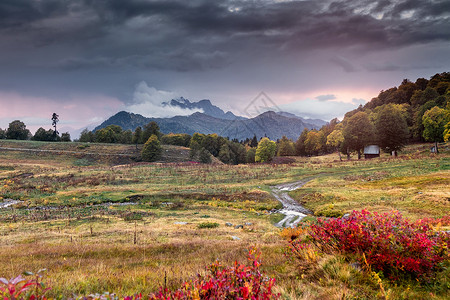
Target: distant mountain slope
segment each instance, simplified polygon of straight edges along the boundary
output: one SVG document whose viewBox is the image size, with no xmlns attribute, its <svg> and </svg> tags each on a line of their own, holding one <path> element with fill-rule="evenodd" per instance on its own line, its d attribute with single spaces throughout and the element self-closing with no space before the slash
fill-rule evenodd
<svg viewBox="0 0 450 300">
<path fill-rule="evenodd" d="M 307 124 L 311 124 L 320 128 L 321 127 L 327 124 L 327 122 L 323 120 L 319 119 L 306 119 L 291 113 L 287 112 L 276 112 L 280 115 L 291 118 L 296 118 L 300 119 Z"/>
<path fill-rule="evenodd" d="M 212 104 L 210 100 L 206 99 L 196 102 L 191 102 L 187 99 L 181 97 L 177 99 L 172 99 L 171 101 L 162 103 L 163 106 L 169 106 L 167 105 L 179 107 L 183 109 L 201 109 L 204 114 L 217 118 L 222 119 L 231 120 L 242 119 L 246 119 L 239 116 L 234 115 L 233 113 L 229 111 L 225 113 L 222 109 Z"/>
<path fill-rule="evenodd" d="M 152 121 L 157 122 L 160 128 L 163 133 L 185 133 L 192 134 L 196 132 L 207 134 L 215 133 L 232 139 L 236 138 L 240 140 L 253 137 L 255 134 L 258 138 L 266 136 L 273 140 L 278 139 L 285 135 L 289 138 L 296 140 L 304 128 L 312 129 L 321 127 L 313 124 L 307 123 L 297 117 L 289 117 L 273 112 L 269 111 L 250 119 L 234 119 L 232 120 L 214 117 L 203 113 L 195 113 L 189 116 L 177 116 L 170 118 L 147 118 L 142 115 L 121 111 L 107 120 L 97 127 L 94 131 L 105 127 L 109 125 L 119 125 L 125 130 L 129 129 L 134 131 L 137 126 L 142 127 Z"/>
</svg>

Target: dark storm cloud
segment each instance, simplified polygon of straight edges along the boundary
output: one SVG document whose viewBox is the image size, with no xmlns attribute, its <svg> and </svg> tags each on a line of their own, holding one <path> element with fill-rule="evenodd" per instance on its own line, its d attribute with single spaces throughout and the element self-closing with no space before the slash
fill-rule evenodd
<svg viewBox="0 0 450 300">
<path fill-rule="evenodd" d="M 261 1 L 206 1 L 84 0 L 62 1 L 7 0 L 0 3 L 0 32 L 4 44 L 8 44 L 9 50 L 48 47 L 50 59 L 41 63 L 52 63 L 53 59 L 60 59 L 56 65 L 68 69 L 123 66 L 176 70 L 181 71 L 222 67 L 230 62 L 227 57 L 242 58 L 253 57 L 255 53 L 269 56 L 275 53 L 288 55 L 319 48 L 334 49 L 355 47 L 363 51 L 401 47 L 413 44 L 450 40 L 450 5 L 448 1 L 364 1 L 289 1 L 283 2 Z M 354 71 L 353 67 L 338 56 L 332 60 L 343 67 L 347 72 Z M 54 56 L 50 52 L 64 51 L 64 47 L 74 47 L 79 51 L 68 51 L 64 57 Z"/>
<path fill-rule="evenodd" d="M 200 0 L 64 0 L 1 0 L 0 8 L 0 90 L 12 90 L 34 94 L 55 93 L 57 97 L 68 92 L 96 92 L 128 101 L 136 84 L 144 79 L 160 89 L 170 90 L 198 84 L 198 89 L 205 89 L 204 80 L 215 91 L 223 87 L 223 95 L 229 90 L 258 90 L 272 88 L 280 90 L 294 86 L 299 90 L 312 87 L 317 78 L 328 78 L 329 82 L 342 83 L 346 76 L 337 77 L 333 72 L 343 72 L 349 77 L 361 72 L 390 72 L 439 66 L 449 61 L 442 59 L 437 63 L 426 59 L 417 64 L 409 64 L 407 50 L 403 62 L 391 61 L 385 56 L 418 45 L 433 49 L 437 43 L 450 43 L 450 1 L 386 1 L 357 0 L 349 1 L 254 1 L 234 0 L 222 1 Z M 297 74 L 298 69 L 304 69 L 308 76 Z"/>
<path fill-rule="evenodd" d="M 342 57 L 338 56 L 333 56 L 335 57 L 331 58 L 331 62 L 332 62 L 339 66 L 346 72 L 354 72 L 357 70 L 355 66 L 350 62 L 346 59 Z"/>
</svg>

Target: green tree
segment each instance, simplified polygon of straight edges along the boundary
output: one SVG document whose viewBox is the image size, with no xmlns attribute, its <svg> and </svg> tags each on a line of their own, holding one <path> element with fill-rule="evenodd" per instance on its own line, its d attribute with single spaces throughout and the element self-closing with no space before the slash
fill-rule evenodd
<svg viewBox="0 0 450 300">
<path fill-rule="evenodd" d="M 246 150 L 244 146 L 241 143 L 237 142 L 229 142 L 228 145 L 230 149 L 231 153 L 231 163 L 233 164 L 237 164 L 246 163 Z"/>
<path fill-rule="evenodd" d="M 122 144 L 132 144 L 133 132 L 130 130 L 125 130 L 124 132 L 123 130 L 119 138 L 119 142 Z"/>
<path fill-rule="evenodd" d="M 30 131 L 27 129 L 25 124 L 19 120 L 12 121 L 14 122 L 9 123 L 9 126 L 6 132 L 6 137 L 9 139 L 22 140 L 24 140 L 28 139 L 31 135 Z"/>
<path fill-rule="evenodd" d="M 436 153 L 438 153 L 438 142 L 442 142 L 444 139 L 444 133 L 446 125 L 449 121 L 448 117 L 444 109 L 443 109 L 436 106 L 426 112 L 423 116 L 423 123 L 424 127 L 423 136 L 427 141 L 431 141 L 435 142 Z"/>
<path fill-rule="evenodd" d="M 396 154 L 396 152 L 401 150 L 407 143 L 410 136 L 408 125 L 404 113 L 399 105 L 388 104 L 381 107 L 376 113 L 375 126 L 380 148 L 387 152 L 392 152 Z"/>
<path fill-rule="evenodd" d="M 138 144 L 142 144 L 143 143 L 142 140 L 143 136 L 142 131 L 142 129 L 139 125 L 135 130 L 133 134 L 132 141 L 132 143 L 136 145 L 136 150 Z"/>
<path fill-rule="evenodd" d="M 285 136 L 283 136 L 278 145 L 278 150 L 277 155 L 280 156 L 288 156 L 295 155 L 295 146 L 293 142 Z"/>
<path fill-rule="evenodd" d="M 328 145 L 333 148 L 338 152 L 339 158 L 341 160 L 342 160 L 340 150 L 340 148 L 344 140 L 344 137 L 342 133 L 342 129 L 341 128 L 337 128 L 331 132 L 327 137 L 327 145 Z"/>
<path fill-rule="evenodd" d="M 450 140 L 450 102 L 449 102 L 445 111 L 448 120 L 449 120 L 447 124 L 445 125 L 444 136 L 444 141 L 447 142 Z M 0 132 L 1 134 L 1 129 Z"/>
<path fill-rule="evenodd" d="M 361 157 L 361 153 L 364 147 L 375 140 L 375 129 L 367 114 L 363 111 L 359 111 L 344 121 L 345 125 L 343 130 L 344 142 L 348 148 L 348 150 L 355 150 L 358 154 L 358 159 L 362 158 Z"/>
<path fill-rule="evenodd" d="M 304 128 L 304 129 L 297 140 L 295 145 L 296 151 L 296 155 L 301 156 L 306 156 L 305 143 L 309 130 L 306 128 Z"/>
<path fill-rule="evenodd" d="M 152 135 L 156 135 L 159 141 L 161 134 L 160 129 L 158 125 L 155 121 L 151 121 L 151 122 L 144 126 L 142 136 L 143 141 L 147 141 L 150 136 Z"/>
<path fill-rule="evenodd" d="M 6 137 L 6 131 L 0 128 L 0 139 L 5 139 Z"/>
<path fill-rule="evenodd" d="M 35 133 L 33 137 L 32 136 L 32 140 L 41 141 L 48 141 L 52 139 L 52 136 L 48 136 L 48 134 L 46 130 L 44 128 L 40 127 Z"/>
<path fill-rule="evenodd" d="M 32 140 L 43 141 L 60 141 L 61 139 L 59 135 L 55 134 L 54 130 L 51 129 L 47 130 L 43 129 L 45 128 L 40 127 L 35 133 L 33 137 L 32 136 Z"/>
<path fill-rule="evenodd" d="M 321 135 L 317 130 L 313 130 L 308 132 L 304 145 L 305 145 L 305 150 L 306 154 L 311 155 L 318 155 L 321 149 Z"/>
<path fill-rule="evenodd" d="M 80 134 L 79 142 L 83 142 L 85 143 L 90 142 L 94 142 L 94 133 L 86 128 Z"/>
<path fill-rule="evenodd" d="M 218 156 L 222 145 L 227 143 L 229 141 L 227 141 L 221 137 L 220 137 L 216 134 L 207 134 L 209 135 L 204 135 L 201 141 L 200 145 L 211 153 L 214 157 Z"/>
<path fill-rule="evenodd" d="M 195 142 L 199 145 L 202 145 L 203 141 L 203 140 L 205 136 L 204 134 L 198 133 L 197 132 L 193 134 L 191 139 L 191 143 L 194 142 Z"/>
<path fill-rule="evenodd" d="M 68 132 L 64 132 L 66 133 L 62 133 L 61 136 L 61 142 L 70 142 L 71 140 L 70 133 Z"/>
<path fill-rule="evenodd" d="M 258 141 L 256 135 L 254 135 L 254 136 L 251 140 L 249 144 L 250 147 L 255 148 L 258 146 Z"/>
<path fill-rule="evenodd" d="M 175 145 L 179 146 L 188 147 L 190 143 L 191 137 L 189 134 L 185 134 L 183 133 L 179 134 L 169 133 L 170 134 L 163 135 L 161 138 L 161 142 L 162 144 Z"/>
<path fill-rule="evenodd" d="M 246 162 L 249 163 L 255 163 L 256 148 L 250 148 L 247 150 L 246 157 Z"/>
<path fill-rule="evenodd" d="M 436 102 L 433 100 L 427 102 L 421 106 L 417 107 L 414 111 L 414 122 L 412 128 L 414 138 L 418 140 L 422 140 L 423 136 L 423 132 L 424 128 L 422 119 L 425 112 L 434 107 L 437 106 Z"/>
<path fill-rule="evenodd" d="M 122 137 L 123 131 L 121 127 L 117 125 L 110 125 L 106 127 L 101 129 L 100 129 L 95 132 L 94 137 L 95 141 L 101 143 L 118 143 L 120 142 Z"/>
<path fill-rule="evenodd" d="M 423 91 L 419 90 L 415 91 L 411 98 L 411 105 L 414 107 L 418 107 L 424 105 L 426 102 L 431 101 L 439 97 L 439 94 L 434 88 L 428 87 Z"/>
<path fill-rule="evenodd" d="M 157 136 L 152 134 L 144 145 L 141 153 L 142 159 L 145 161 L 149 161 L 149 162 L 158 160 L 161 156 L 162 152 L 162 149 L 159 141 Z"/>
<path fill-rule="evenodd" d="M 192 139 L 191 139 L 189 147 L 190 148 L 190 152 L 189 155 L 190 159 L 195 159 L 199 152 L 202 148 L 201 146 L 196 140 Z"/>
<path fill-rule="evenodd" d="M 270 140 L 266 137 L 265 137 L 260 140 L 260 141 L 256 150 L 255 157 L 255 162 L 268 162 L 272 160 L 275 154 L 276 150 L 276 144 L 275 142 Z"/>
<path fill-rule="evenodd" d="M 226 142 L 225 145 L 224 143 L 220 149 L 218 156 L 219 160 L 226 164 L 232 163 L 231 162 L 230 148 Z"/>
<path fill-rule="evenodd" d="M 212 162 L 211 154 L 205 148 L 201 148 L 199 152 L 199 161 L 202 163 L 208 164 Z"/>
</svg>

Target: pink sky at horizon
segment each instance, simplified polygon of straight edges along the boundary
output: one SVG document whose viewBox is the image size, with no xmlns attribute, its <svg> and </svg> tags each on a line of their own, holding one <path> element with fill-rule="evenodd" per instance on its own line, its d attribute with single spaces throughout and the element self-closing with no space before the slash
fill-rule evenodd
<svg viewBox="0 0 450 300">
<path fill-rule="evenodd" d="M 79 133 L 80 129 L 88 127 L 91 129 L 119 111 L 124 110 L 129 111 L 128 106 L 118 99 L 113 97 L 109 97 L 102 95 L 85 95 L 71 96 L 69 101 L 61 103 L 59 99 L 55 99 L 43 97 L 34 97 L 26 96 L 13 92 L 0 92 L 0 106 L 8 108 L 0 111 L 0 128 L 6 129 L 11 121 L 18 120 L 23 121 L 32 134 L 40 127 L 47 129 L 51 129 L 51 116 L 54 111 L 60 116 L 59 129 L 73 133 Z M 318 103 L 323 102 L 315 98 L 320 95 L 333 95 L 335 98 L 326 101 L 353 104 L 352 99 L 363 99 L 367 101 L 376 96 L 374 89 L 364 89 L 356 91 L 351 91 L 346 89 L 331 91 L 326 90 L 316 91 L 310 91 L 306 93 L 285 93 L 287 94 L 274 93 L 269 95 L 277 105 L 282 106 L 282 110 L 289 111 L 289 105 L 293 104 L 301 105 L 302 101 L 313 101 Z M 233 113 L 240 115 L 246 104 L 242 100 L 240 106 L 234 105 Z M 210 99 L 213 104 L 218 106 L 226 111 L 230 109 L 215 99 Z M 202 99 L 189 98 L 192 103 Z M 251 102 L 253 96 L 249 96 L 247 101 Z M 140 111 L 132 111 L 136 114 Z M 334 117 L 341 117 L 339 114 Z M 73 139 L 79 136 L 72 136 Z M 143 114 L 150 118 L 151 116 Z M 299 112 L 296 113 L 301 116 Z"/>
<path fill-rule="evenodd" d="M 73 100 L 69 102 L 62 103 L 58 100 L 49 98 L 24 96 L 14 92 L 0 92 L 0 107 L 7 108 L 0 110 L 0 128 L 4 129 L 8 128 L 10 122 L 17 120 L 23 121 L 32 134 L 40 127 L 47 129 L 51 128 L 52 120 L 51 122 L 52 113 L 55 112 L 59 115 L 60 122 L 58 124 L 58 128 L 62 129 L 66 128 L 73 132 L 84 127 L 102 122 L 106 118 L 114 114 L 124 108 L 124 104 L 118 99 L 101 95 L 86 95 L 69 97 Z"/>
</svg>

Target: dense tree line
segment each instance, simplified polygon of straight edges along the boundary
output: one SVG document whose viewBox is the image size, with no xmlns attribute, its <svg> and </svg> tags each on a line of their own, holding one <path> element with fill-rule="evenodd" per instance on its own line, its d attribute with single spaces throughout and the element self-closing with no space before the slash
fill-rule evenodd
<svg viewBox="0 0 450 300">
<path fill-rule="evenodd" d="M 190 154 L 191 158 L 199 160 L 204 163 L 210 162 L 210 159 L 207 154 L 214 156 L 224 163 L 229 164 L 238 164 L 247 162 L 247 148 L 242 144 L 217 135 L 218 134 L 206 134 L 194 133 L 190 141 L 189 146 L 191 150 Z"/>
<path fill-rule="evenodd" d="M 430 80 L 419 78 L 414 83 L 406 79 L 399 86 L 383 91 L 364 106 L 360 105 L 358 108 L 347 113 L 341 123 L 336 118 L 319 130 L 311 130 L 305 129 L 300 135 L 295 144 L 296 154 L 301 156 L 322 154 L 336 151 L 345 154 L 349 157 L 351 152 L 356 152 L 360 159 L 364 146 L 377 143 L 384 152 L 391 152 L 395 154 L 410 142 L 419 142 L 428 141 L 435 142 L 436 151 L 439 142 L 450 140 L 450 72 L 433 75 Z"/>
<path fill-rule="evenodd" d="M 78 140 L 80 142 L 112 143 L 131 144 L 145 144 L 152 135 L 156 135 L 159 140 L 162 136 L 159 127 L 156 122 L 152 121 L 143 127 L 145 128 L 137 127 L 134 132 L 130 130 L 123 130 L 120 126 L 116 125 L 110 125 L 104 128 L 99 129 L 94 132 L 85 129 L 82 131 Z"/>
<path fill-rule="evenodd" d="M 70 134 L 67 132 L 61 134 L 60 137 L 59 133 L 51 129 L 47 130 L 41 127 L 32 135 L 30 131 L 22 121 L 18 120 L 14 120 L 9 124 L 8 128 L 4 130 L 0 128 L 0 139 L 26 140 L 46 141 L 69 142 L 71 141 Z"/>
</svg>

